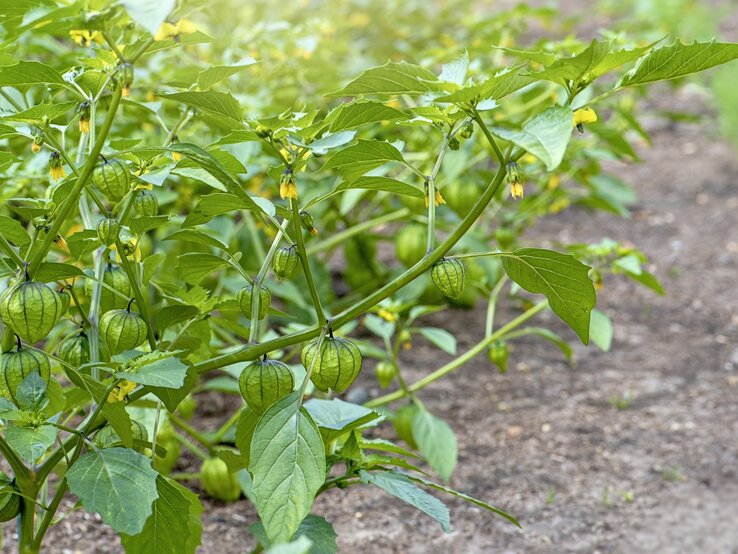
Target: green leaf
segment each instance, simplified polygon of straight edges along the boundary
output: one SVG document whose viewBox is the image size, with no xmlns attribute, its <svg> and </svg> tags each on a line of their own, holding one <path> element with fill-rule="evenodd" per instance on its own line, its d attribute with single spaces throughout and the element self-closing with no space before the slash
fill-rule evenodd
<svg viewBox="0 0 738 554">
<path fill-rule="evenodd" d="M 230 252 L 228 246 L 221 242 L 221 241 L 201 230 L 195 229 L 182 229 L 184 230 L 177 231 L 165 237 L 163 240 L 174 240 L 197 243 L 207 245 L 223 251 Z"/>
<path fill-rule="evenodd" d="M 260 419 L 255 430 L 251 446 L 249 470 L 253 477 L 253 491 L 256 502 L 256 507 L 269 539 L 273 543 L 290 541 L 305 517 L 309 514 L 316 494 L 325 480 L 326 462 L 323 442 L 317 427 L 307 412 L 301 408 L 301 395 L 298 391 L 282 399 L 269 408 Z"/>
<path fill-rule="evenodd" d="M 5 432 L 5 438 L 10 445 L 17 454 L 30 465 L 35 465 L 39 460 L 54 443 L 58 433 L 57 428 L 50 425 L 44 425 L 37 427 L 29 427 L 16 425 L 8 426 Z"/>
<path fill-rule="evenodd" d="M 525 332 L 539 336 L 558 346 L 561 351 L 568 360 L 571 361 L 573 354 L 571 346 L 567 342 L 554 332 L 548 329 L 540 327 L 530 327 L 525 329 Z M 592 340 L 596 342 L 595 338 L 592 335 L 592 322 L 594 314 L 597 310 L 593 310 L 590 325 L 590 336 Z"/>
<path fill-rule="evenodd" d="M 323 166 L 320 170 L 337 169 L 346 181 L 352 181 L 369 171 L 391 161 L 403 162 L 404 158 L 396 147 L 387 142 L 376 140 L 359 140 L 356 144 L 343 149 L 334 154 Z"/>
<path fill-rule="evenodd" d="M 297 539 L 288 543 L 277 544 L 269 548 L 264 554 L 308 554 L 311 552 L 312 542 L 306 536 L 302 536 Z"/>
<path fill-rule="evenodd" d="M 313 398 L 306 402 L 304 408 L 310 415 L 315 423 L 321 430 L 329 441 L 349 431 L 363 426 L 379 418 L 380 414 L 368 408 L 337 399 L 327 400 Z"/>
<path fill-rule="evenodd" d="M 158 474 L 151 466 L 151 460 L 139 453 L 119 446 L 86 453 L 66 473 L 71 492 L 80 498 L 86 510 L 99 513 L 103 521 L 120 533 L 136 535 L 143 531 L 147 520 L 153 511 L 152 505 L 158 496 L 156 482 Z"/>
<path fill-rule="evenodd" d="M 307 537 L 313 543 L 308 550 L 309 554 L 336 554 L 337 550 L 336 539 L 337 535 L 331 523 L 326 520 L 322 517 L 311 514 L 304 519 L 294 537 Z M 270 548 L 271 544 L 267 537 L 262 524 L 258 522 L 251 525 L 249 529 L 252 534 L 264 548 Z"/>
<path fill-rule="evenodd" d="M 412 436 L 418 445 L 419 449 L 430 465 L 440 476 L 444 481 L 448 482 L 457 463 L 458 449 L 456 437 L 452 428 L 443 420 L 435 416 L 425 409 L 418 409 L 415 414 L 412 423 Z"/>
<path fill-rule="evenodd" d="M 183 386 L 187 372 L 188 366 L 181 362 L 179 358 L 175 357 L 175 352 L 167 353 L 157 352 L 153 352 L 133 361 L 130 365 L 134 365 L 134 367 L 126 371 L 116 372 L 115 377 L 126 379 L 139 384 L 158 387 L 176 389 Z M 142 365 L 138 363 L 141 358 L 154 356 L 168 355 L 168 357 L 163 357 Z"/>
<path fill-rule="evenodd" d="M 477 103 L 481 101 L 491 99 L 497 101 L 514 92 L 536 81 L 536 79 L 528 75 L 521 74 L 519 70 L 510 70 L 492 77 L 482 83 L 475 85 L 470 85 L 450 94 L 440 96 L 436 98 L 437 102 L 461 103 L 466 102 L 472 102 Z"/>
<path fill-rule="evenodd" d="M 47 388 L 47 384 L 41 377 L 37 371 L 33 371 L 25 377 L 17 388 L 16 395 L 17 401 L 20 409 L 32 412 L 37 412 L 43 408 L 48 403 Z"/>
<path fill-rule="evenodd" d="M 457 342 L 455 336 L 443 329 L 432 327 L 423 327 L 416 330 L 429 341 L 448 354 L 455 355 L 457 350 Z"/>
<path fill-rule="evenodd" d="M 701 43 L 696 42 L 688 46 L 677 40 L 674 44 L 655 49 L 638 60 L 636 66 L 622 77 L 618 84 L 619 88 L 678 78 L 738 59 L 738 44 L 710 42 Z"/>
<path fill-rule="evenodd" d="M 356 100 L 352 102 L 343 104 L 331 112 L 326 118 L 325 122 L 329 124 L 329 131 L 335 132 L 347 129 L 352 129 L 370 123 L 385 121 L 391 121 L 406 117 L 406 114 L 381 102 L 372 100 Z"/>
<path fill-rule="evenodd" d="M 511 522 L 517 526 L 522 528 L 520 524 L 516 518 L 504 511 L 485 502 L 458 491 L 452 489 L 447 487 L 427 480 L 421 477 L 412 476 L 411 480 L 422 484 L 429 487 L 452 495 L 497 514 Z"/>
<path fill-rule="evenodd" d="M 22 111 L 16 113 L 3 115 L 1 120 L 14 121 L 37 125 L 42 125 L 44 118 L 48 118 L 49 122 L 53 122 L 70 111 L 77 108 L 80 103 L 72 101 L 63 103 L 53 104 L 42 103 Z"/>
<path fill-rule="evenodd" d="M 524 124 L 521 130 L 517 131 L 499 128 L 493 128 L 492 133 L 500 138 L 511 142 L 537 157 L 545 164 L 547 170 L 551 171 L 560 165 L 567 147 L 573 128 L 573 115 L 570 109 L 566 107 L 557 106 L 546 109 Z"/>
<path fill-rule="evenodd" d="M 409 94 L 426 93 L 434 90 L 433 83 L 437 81 L 437 76 L 425 68 L 402 61 L 403 62 L 388 62 L 384 65 L 368 69 L 340 90 L 330 93 L 329 96 L 384 95 Z"/>
<path fill-rule="evenodd" d="M 236 426 L 235 443 L 248 468 L 250 461 L 251 446 L 254 433 L 261 414 L 252 409 L 244 408 L 240 414 Z"/>
<path fill-rule="evenodd" d="M 4 215 L 0 215 L 0 235 L 7 240 L 17 246 L 22 246 L 29 243 L 32 240 L 21 224 L 16 220 Z"/>
<path fill-rule="evenodd" d="M 73 265 L 55 262 L 43 262 L 36 273 L 35 280 L 46 283 L 55 281 L 84 276 L 83 270 Z"/>
<path fill-rule="evenodd" d="M 609 352 L 611 346 L 613 335 L 613 326 L 609 317 L 602 311 L 595 309 L 591 312 L 590 329 L 590 336 L 593 343 L 604 352 Z"/>
<path fill-rule="evenodd" d="M 469 57 L 467 52 L 463 52 L 465 53 L 451 62 L 442 66 L 442 71 L 438 78 L 439 80 L 455 84 L 461 86 L 464 84 L 469 64 Z"/>
<path fill-rule="evenodd" d="M 340 131 L 333 133 L 327 133 L 321 138 L 305 145 L 308 149 L 318 154 L 324 154 L 331 150 L 348 143 L 352 141 L 356 134 L 356 131 Z"/>
<path fill-rule="evenodd" d="M 139 216 L 131 220 L 130 225 L 130 229 L 134 234 L 139 235 L 156 228 L 167 223 L 172 218 L 168 215 L 159 215 L 157 216 Z"/>
<path fill-rule="evenodd" d="M 179 256 L 177 267 L 179 269 L 181 278 L 186 282 L 192 284 L 197 284 L 210 274 L 223 266 L 227 265 L 227 261 L 220 257 L 212 254 L 191 252 Z"/>
<path fill-rule="evenodd" d="M 569 81 L 578 82 L 602 62 L 610 50 L 610 43 L 607 41 L 598 41 L 594 38 L 589 46 L 576 56 L 569 57 L 558 60 L 549 66 L 542 72 L 533 74 L 537 78 L 550 80 L 558 83 L 564 85 Z"/>
<path fill-rule="evenodd" d="M 20 61 L 16 64 L 0 67 L 0 87 L 5 86 L 14 86 L 38 84 L 51 84 L 64 85 L 65 83 L 60 73 L 53 68 L 44 64 L 33 61 Z"/>
<path fill-rule="evenodd" d="M 243 59 L 236 64 L 210 67 L 200 72 L 197 79 L 197 84 L 200 89 L 206 89 L 256 63 L 255 59 L 248 57 Z"/>
<path fill-rule="evenodd" d="M 345 191 L 351 189 L 358 189 L 373 190 L 423 199 L 424 197 L 424 191 L 417 187 L 392 178 L 375 176 L 363 176 L 353 180 L 340 183 L 331 194 Z"/>
<path fill-rule="evenodd" d="M 579 261 L 572 256 L 548 250 L 532 248 L 523 248 L 510 253 L 501 253 L 503 267 L 512 280 L 529 292 L 545 294 L 551 309 L 576 332 L 584 344 L 589 343 L 590 313 L 596 302 L 596 295 L 593 283 L 588 276 L 589 267 Z"/>
<path fill-rule="evenodd" d="M 236 99 L 229 93 L 214 91 L 188 91 L 160 95 L 161 97 L 183 103 L 213 115 L 218 116 L 218 121 L 224 123 L 226 127 L 233 128 L 237 128 L 242 126 L 242 113 L 240 105 Z"/>
<path fill-rule="evenodd" d="M 199 499 L 195 494 L 175 481 L 159 475 L 156 480 L 158 498 L 153 502 L 152 513 L 141 532 L 133 536 L 124 534 L 120 537 L 125 551 L 129 554 L 142 554 L 153 552 L 160 554 L 183 554 L 194 553 L 201 541 L 202 526 L 200 518 L 203 509 Z"/>
<path fill-rule="evenodd" d="M 392 495 L 424 512 L 438 522 L 443 530 L 447 533 L 451 532 L 450 516 L 448 509 L 441 501 L 415 486 L 409 478 L 402 474 L 390 472 L 368 472 L 361 469 L 360 476 L 363 483 L 377 486 Z"/>
<path fill-rule="evenodd" d="M 130 18 L 145 29 L 152 35 L 155 35 L 160 26 L 174 8 L 176 3 L 175 0 L 158 0 L 155 2 L 148 0 L 122 0 L 123 5 Z"/>
</svg>

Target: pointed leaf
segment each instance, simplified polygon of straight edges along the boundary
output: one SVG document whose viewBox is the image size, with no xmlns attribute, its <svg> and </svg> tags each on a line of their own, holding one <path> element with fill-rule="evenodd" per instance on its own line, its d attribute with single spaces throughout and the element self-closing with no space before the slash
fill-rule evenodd
<svg viewBox="0 0 738 554">
<path fill-rule="evenodd" d="M 329 169 L 337 169 L 346 181 L 351 181 L 361 176 L 367 172 L 391 161 L 403 162 L 403 156 L 397 148 L 388 142 L 376 140 L 359 140 L 356 144 L 343 149 L 335 153 L 322 167 L 321 171 Z"/>
<path fill-rule="evenodd" d="M 368 69 L 340 90 L 330 93 L 329 96 L 384 95 L 409 94 L 429 92 L 433 90 L 433 82 L 437 81 L 437 76 L 425 68 L 402 61 L 403 62 L 388 62 L 384 65 Z"/>
<path fill-rule="evenodd" d="M 457 462 L 458 450 L 456 437 L 452 428 L 443 420 L 435 416 L 425 409 L 418 409 L 413 417 L 412 426 L 412 435 L 417 444 L 419 449 L 430 465 L 440 476 L 445 482 L 449 481 Z"/>
</svg>

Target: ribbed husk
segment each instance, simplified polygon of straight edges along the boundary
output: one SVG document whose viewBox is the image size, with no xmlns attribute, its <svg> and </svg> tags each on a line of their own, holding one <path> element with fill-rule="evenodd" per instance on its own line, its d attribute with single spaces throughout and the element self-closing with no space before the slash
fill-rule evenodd
<svg viewBox="0 0 738 554">
<path fill-rule="evenodd" d="M 33 372 L 38 373 L 43 380 L 48 384 L 50 380 L 50 363 L 49 359 L 43 352 L 22 347 L 15 351 L 7 352 L 0 355 L 0 396 L 7 398 L 16 404 L 17 400 L 17 389 L 24 379 Z"/>
<path fill-rule="evenodd" d="M 42 283 L 29 281 L 16 284 L 4 293 L 0 299 L 0 316 L 5 324 L 26 342 L 33 344 L 46 337 L 58 321 L 63 313 L 63 306 L 62 301 L 54 290 Z"/>
<path fill-rule="evenodd" d="M 241 310 L 244 316 L 250 319 L 252 310 L 252 295 L 253 285 L 247 285 L 239 291 L 237 299 Z M 265 317 L 271 303 L 271 293 L 266 287 L 260 287 L 259 290 L 260 303 L 258 317 L 260 320 Z"/>
<path fill-rule="evenodd" d="M 201 470 L 201 483 L 206 493 L 213 498 L 227 502 L 237 501 L 241 494 L 241 490 L 235 474 L 230 472 L 226 463 L 221 458 L 211 457 L 204 461 Z"/>
<path fill-rule="evenodd" d="M 113 245 L 118 237 L 120 229 L 120 224 L 117 218 L 106 218 L 99 221 L 97 225 L 97 233 L 98 237 L 103 244 L 107 246 Z"/>
<path fill-rule="evenodd" d="M 299 261 L 299 256 L 295 248 L 290 248 L 282 247 L 276 251 L 273 261 L 273 269 L 276 276 L 280 279 L 286 279 L 290 277 L 296 268 Z"/>
<path fill-rule="evenodd" d="M 289 367 L 285 364 L 276 360 L 260 360 L 245 367 L 240 375 L 239 386 L 242 396 L 249 406 L 258 410 L 266 409 L 280 399 L 292 392 L 294 385 L 294 377 Z"/>
<path fill-rule="evenodd" d="M 465 282 L 465 272 L 463 264 L 457 258 L 444 258 L 433 266 L 431 274 L 433 282 L 446 297 L 454 299 L 460 297 L 464 290 Z"/>
<path fill-rule="evenodd" d="M 146 338 L 147 332 L 147 328 L 146 324 L 139 314 L 122 309 L 117 310 L 112 310 L 104 313 L 100 320 L 99 331 L 111 354 L 116 354 L 124 351 L 133 349 L 140 345 Z"/>
<path fill-rule="evenodd" d="M 145 190 L 141 190 L 136 195 L 133 202 L 133 207 L 137 215 L 142 216 L 156 216 L 158 213 L 158 201 L 156 197 L 152 192 Z"/>
<path fill-rule="evenodd" d="M 68 364 L 76 368 L 90 361 L 90 352 L 89 341 L 87 337 L 84 333 L 80 333 L 63 341 L 59 347 L 58 352 L 58 356 Z"/>
<path fill-rule="evenodd" d="M 128 166 L 122 160 L 116 159 L 109 159 L 97 165 L 93 171 L 92 176 L 92 180 L 95 185 L 109 200 L 117 202 L 122 199 L 129 190 L 130 186 L 130 174 Z"/>
<path fill-rule="evenodd" d="M 349 340 L 337 337 L 325 337 L 318 352 L 318 345 L 319 339 L 315 339 L 306 345 L 302 350 L 301 359 L 304 366 L 308 371 L 315 360 L 311 377 L 313 383 L 320 391 L 327 391 L 331 389 L 337 392 L 345 391 L 354 381 L 362 368 L 362 356 L 357 346 Z"/>
<path fill-rule="evenodd" d="M 105 269 L 103 275 L 103 283 L 104 283 L 129 298 L 132 293 L 130 284 L 127 276 L 124 270 L 118 266 L 112 265 L 108 265 Z M 114 293 L 106 287 L 101 287 L 100 302 L 100 311 L 103 313 L 112 310 L 125 308 L 128 303 L 128 299 Z M 87 299 L 91 301 L 94 284 L 94 280 L 86 279 L 84 288 Z"/>
</svg>

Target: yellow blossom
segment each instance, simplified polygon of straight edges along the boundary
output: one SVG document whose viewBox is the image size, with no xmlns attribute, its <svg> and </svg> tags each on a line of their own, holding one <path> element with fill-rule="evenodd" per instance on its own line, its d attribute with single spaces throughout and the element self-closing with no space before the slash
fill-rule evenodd
<svg viewBox="0 0 738 554">
<path fill-rule="evenodd" d="M 52 152 L 49 159 L 49 167 L 50 175 L 53 180 L 59 180 L 65 176 L 62 160 L 60 154 L 57 152 Z"/>
<path fill-rule="evenodd" d="M 553 190 L 557 189 L 560 183 L 560 176 L 557 174 L 553 174 L 549 179 L 546 185 L 549 189 Z"/>
<path fill-rule="evenodd" d="M 294 182 L 291 178 L 280 183 L 280 195 L 282 199 L 289 198 L 297 199 L 297 190 Z"/>
<path fill-rule="evenodd" d="M 573 115 L 573 124 L 579 132 L 583 132 L 583 124 L 593 123 L 597 121 L 597 116 L 595 111 L 589 107 L 581 108 L 576 110 Z"/>
<path fill-rule="evenodd" d="M 442 204 L 446 204 L 445 200 L 437 189 L 435 190 L 434 199 L 434 205 L 437 207 Z M 426 189 L 425 200 L 425 205 L 427 209 L 429 206 L 429 193 Z"/>
<path fill-rule="evenodd" d="M 513 182 L 510 186 L 510 194 L 513 199 L 523 198 L 524 192 L 523 184 L 519 182 Z"/>
<path fill-rule="evenodd" d="M 390 322 L 391 323 L 396 321 L 398 316 L 394 313 L 386 309 L 382 308 L 381 308 L 377 311 L 377 315 L 386 321 Z"/>
<path fill-rule="evenodd" d="M 100 44 L 103 42 L 103 38 L 101 34 L 97 31 L 81 30 L 70 30 L 69 34 L 71 38 L 77 45 L 85 47 L 90 46 L 93 42 Z"/>
<path fill-rule="evenodd" d="M 41 151 L 41 145 L 36 143 L 37 142 L 33 142 L 31 146 L 31 149 L 33 153 L 37 153 Z"/>
<path fill-rule="evenodd" d="M 59 235 L 57 235 L 54 240 L 54 243 L 58 245 L 61 248 L 68 250 L 68 246 L 66 241 L 63 236 Z"/>
<path fill-rule="evenodd" d="M 86 118 L 80 118 L 79 121 L 79 128 L 80 132 L 84 134 L 88 134 L 90 131 L 90 120 Z"/>
<path fill-rule="evenodd" d="M 166 22 L 162 23 L 154 37 L 155 40 L 159 41 L 166 40 L 170 38 L 177 40 L 180 36 L 194 33 L 197 29 L 195 25 L 192 21 L 185 19 L 181 19 L 176 23 Z"/>
<path fill-rule="evenodd" d="M 108 403 L 114 403 L 124 401 L 126 397 L 134 390 L 137 388 L 137 384 L 127 380 L 124 380 L 112 390 L 108 397 Z"/>
</svg>

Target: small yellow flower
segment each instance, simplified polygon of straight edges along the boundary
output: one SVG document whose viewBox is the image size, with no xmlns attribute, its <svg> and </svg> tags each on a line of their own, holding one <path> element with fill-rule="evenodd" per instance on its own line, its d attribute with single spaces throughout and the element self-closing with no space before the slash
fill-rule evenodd
<svg viewBox="0 0 738 554">
<path fill-rule="evenodd" d="M 287 169 L 282 175 L 280 181 L 280 195 L 282 199 L 288 198 L 295 199 L 297 198 L 297 192 L 296 185 L 294 180 L 293 173 L 291 169 Z"/>
<path fill-rule="evenodd" d="M 554 190 L 558 188 L 560 183 L 560 176 L 557 174 L 553 174 L 549 179 L 546 185 L 548 189 Z"/>
<path fill-rule="evenodd" d="M 510 194 L 513 199 L 523 198 L 524 194 L 524 189 L 522 183 L 518 182 L 513 182 L 510 186 Z"/>
<path fill-rule="evenodd" d="M 127 380 L 124 380 L 111 391 L 108 398 L 108 403 L 114 403 L 124 401 L 127 396 L 137 388 L 137 384 Z"/>
<path fill-rule="evenodd" d="M 80 118 L 79 123 L 79 128 L 80 132 L 84 134 L 88 134 L 90 131 L 90 120 L 85 118 Z"/>
<path fill-rule="evenodd" d="M 182 159 L 182 154 L 178 152 L 171 152 L 172 158 L 176 163 Z M 171 140 L 172 145 L 180 143 L 178 135 L 174 135 Z"/>
<path fill-rule="evenodd" d="M 65 172 L 63 167 L 62 158 L 58 152 L 52 152 L 49 159 L 49 167 L 50 175 L 53 180 L 59 180 L 65 176 Z"/>
<path fill-rule="evenodd" d="M 162 23 L 154 37 L 155 40 L 160 41 L 171 38 L 177 41 L 180 36 L 194 33 L 197 29 L 194 23 L 187 19 L 181 19 L 176 23 L 166 22 Z"/>
<path fill-rule="evenodd" d="M 576 110 L 573 115 L 573 124 L 577 129 L 580 133 L 583 132 L 583 124 L 593 123 L 597 121 L 597 116 L 595 111 L 589 107 L 585 108 L 581 108 Z"/>
<path fill-rule="evenodd" d="M 53 241 L 56 244 L 61 248 L 68 250 L 68 245 L 66 241 L 63 236 L 59 235 L 57 235 Z"/>
<path fill-rule="evenodd" d="M 403 341 L 402 345 L 404 350 L 407 351 L 408 351 L 412 348 L 412 344 L 409 340 L 407 341 Z"/>
<path fill-rule="evenodd" d="M 377 311 L 377 315 L 386 321 L 391 323 L 396 321 L 398 316 L 394 313 L 386 309 L 382 308 L 381 308 Z"/>
<path fill-rule="evenodd" d="M 103 39 L 102 35 L 98 31 L 80 30 L 70 30 L 69 34 L 71 38 L 77 45 L 85 47 L 90 46 L 94 42 L 102 45 Z"/>
<path fill-rule="evenodd" d="M 37 153 L 41 151 L 41 145 L 35 142 L 33 142 L 31 146 L 31 149 L 33 153 Z"/>
<path fill-rule="evenodd" d="M 434 205 L 437 207 L 442 204 L 446 204 L 445 200 L 437 189 L 434 192 Z M 428 208 L 430 203 L 429 196 L 429 192 L 426 187 L 425 200 L 425 207 Z"/>
</svg>

